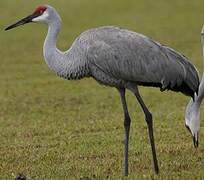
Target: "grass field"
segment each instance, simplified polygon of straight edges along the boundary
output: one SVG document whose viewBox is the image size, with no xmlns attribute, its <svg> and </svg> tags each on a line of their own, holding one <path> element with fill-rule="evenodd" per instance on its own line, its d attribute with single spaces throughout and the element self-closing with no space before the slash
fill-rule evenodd
<svg viewBox="0 0 204 180">
<path fill-rule="evenodd" d="M 114 89 L 101 86 L 91 79 L 85 79 L 78 81 L 66 81 L 52 74 L 43 60 L 42 47 L 47 29 L 42 25 L 31 24 L 4 33 L 3 28 L 8 24 L 31 13 L 37 5 L 46 3 L 55 7 L 62 17 L 63 23 L 62 30 L 58 39 L 58 45 L 60 49 L 67 49 L 80 32 L 93 27 L 108 25 L 115 25 L 127 28 L 148 35 L 154 39 L 170 46 L 188 56 L 199 71 L 203 73 L 203 67 L 200 40 L 200 32 L 204 19 L 204 1 L 200 0 L 195 1 L 177 0 L 166 1 L 160 0 L 155 1 L 147 0 L 49 0 L 36 0 L 31 2 L 26 0 L 17 1 L 9 0 L 1 0 L 0 5 L 1 18 L 0 25 L 0 73 L 0 179 L 12 179 L 19 173 L 23 173 L 30 179 L 122 179 L 123 149 L 123 115 L 118 92 Z M 199 179 L 204 178 L 204 134 L 203 121 L 204 117 L 201 113 L 200 147 L 196 150 L 193 146 L 191 137 L 184 126 L 184 111 L 189 98 L 179 93 L 167 92 L 162 93 L 157 89 L 141 87 L 140 90 L 144 100 L 153 114 L 157 154 L 159 159 L 159 164 L 161 172 L 159 176 L 155 176 L 152 169 L 152 161 L 146 126 L 143 114 L 134 97 L 129 93 L 127 94 L 129 109 L 132 119 L 129 154 L 130 175 L 127 179 Z"/>
</svg>

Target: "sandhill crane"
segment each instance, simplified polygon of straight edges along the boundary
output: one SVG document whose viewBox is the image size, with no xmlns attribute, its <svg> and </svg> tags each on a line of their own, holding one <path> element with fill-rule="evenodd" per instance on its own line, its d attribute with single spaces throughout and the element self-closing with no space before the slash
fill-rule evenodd
<svg viewBox="0 0 204 180">
<path fill-rule="evenodd" d="M 86 77 L 92 77 L 101 84 L 117 88 L 120 94 L 124 115 L 124 127 L 125 131 L 124 152 L 124 175 L 128 176 L 128 148 L 130 125 L 131 121 L 127 106 L 125 94 L 126 89 L 131 91 L 136 97 L 144 113 L 147 124 L 153 159 L 154 169 L 157 174 L 159 170 L 154 141 L 152 115 L 146 106 L 141 97 L 138 89 L 138 85 L 159 87 L 162 92 L 167 89 L 185 94 L 194 98 L 194 94 L 198 93 L 199 79 L 197 72 L 194 66 L 189 62 L 187 58 L 174 50 L 155 41 L 141 34 L 124 29 L 112 26 L 102 27 L 88 30 L 84 32 L 78 37 L 67 51 L 63 52 L 56 48 L 56 44 L 57 36 L 60 30 L 61 24 L 61 19 L 56 10 L 52 7 L 48 5 L 43 6 L 39 6 L 32 14 L 9 26 L 4 30 L 8 30 L 21 25 L 32 22 L 42 22 L 48 26 L 48 32 L 44 43 L 43 52 L 45 60 L 50 69 L 56 73 L 57 75 L 66 79 L 80 79 Z M 194 130 L 192 130 L 194 139 L 196 140 Z M 187 126 L 191 129 L 191 125 Z"/>
<path fill-rule="evenodd" d="M 199 88 L 199 92 L 197 96 L 195 93 L 194 97 L 194 101 L 191 99 L 188 104 L 186 108 L 185 117 L 185 124 L 188 129 L 193 136 L 193 138 L 194 146 L 197 147 L 198 145 L 198 135 L 200 127 L 200 108 L 202 101 L 204 97 L 204 73 L 203 73 L 201 82 L 200 83 Z M 201 31 L 201 40 L 203 48 L 203 58 L 204 56 L 204 25 Z"/>
</svg>

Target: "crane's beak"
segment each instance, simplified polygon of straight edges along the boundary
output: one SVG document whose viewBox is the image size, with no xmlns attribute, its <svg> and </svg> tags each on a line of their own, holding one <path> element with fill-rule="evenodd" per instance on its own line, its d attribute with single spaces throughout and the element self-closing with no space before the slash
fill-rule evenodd
<svg viewBox="0 0 204 180">
<path fill-rule="evenodd" d="M 185 125 L 185 126 L 190 133 L 191 133 L 193 140 L 194 147 L 197 148 L 199 144 L 198 138 L 198 134 L 196 135 L 194 134 L 193 136 L 189 127 L 190 126 Z"/>
<path fill-rule="evenodd" d="M 33 13 L 35 14 L 32 14 L 24 18 L 13 24 L 12 24 L 5 28 L 5 32 L 7 30 L 9 30 L 18 26 L 26 24 L 32 22 L 32 18 L 33 19 L 39 16 L 39 14 L 37 13 Z"/>
<path fill-rule="evenodd" d="M 193 139 L 194 147 L 197 148 L 199 144 L 198 137 L 197 135 L 197 138 L 194 134 Z"/>
</svg>

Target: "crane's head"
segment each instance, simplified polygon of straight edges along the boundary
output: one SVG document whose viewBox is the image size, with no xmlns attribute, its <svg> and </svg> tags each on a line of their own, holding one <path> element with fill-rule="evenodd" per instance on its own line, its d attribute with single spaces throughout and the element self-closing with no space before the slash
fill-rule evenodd
<svg viewBox="0 0 204 180">
<path fill-rule="evenodd" d="M 197 102 L 197 98 L 196 97 L 194 101 L 191 99 L 186 108 L 185 117 L 185 125 L 187 129 L 188 129 L 192 136 L 194 145 L 196 147 L 198 147 L 198 140 L 200 125 L 200 103 Z"/>
<path fill-rule="evenodd" d="M 38 6 L 31 15 L 28 16 L 20 20 L 13 24 L 12 24 L 5 28 L 5 30 L 8 30 L 16 27 L 22 25 L 32 22 L 42 22 L 48 24 L 49 24 L 55 20 L 56 20 L 56 19 L 61 21 L 61 20 L 58 14 L 54 8 L 48 5 L 43 5 L 45 6 Z"/>
</svg>

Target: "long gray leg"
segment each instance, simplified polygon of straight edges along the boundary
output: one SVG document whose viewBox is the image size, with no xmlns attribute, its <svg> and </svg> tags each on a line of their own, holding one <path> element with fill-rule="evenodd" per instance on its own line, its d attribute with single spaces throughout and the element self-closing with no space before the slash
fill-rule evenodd
<svg viewBox="0 0 204 180">
<path fill-rule="evenodd" d="M 117 89 L 119 90 L 122 104 L 124 113 L 124 123 L 125 135 L 124 146 L 125 144 L 124 149 L 125 147 L 124 152 L 124 176 L 128 176 L 128 151 L 129 137 L 130 125 L 131 121 L 128 111 L 125 95 L 125 89 Z"/>
<path fill-rule="evenodd" d="M 146 121 L 148 126 L 149 138 L 151 146 L 153 159 L 154 165 L 154 169 L 156 174 L 160 173 L 159 172 L 159 170 L 158 163 L 156 153 L 154 139 L 153 130 L 153 126 L 152 115 L 149 111 L 145 104 L 144 103 L 139 93 L 139 91 L 137 87 L 135 88 L 134 89 L 134 90 L 131 89 L 131 91 L 133 91 L 140 105 L 142 107 L 143 113 L 144 111 Z"/>
</svg>

